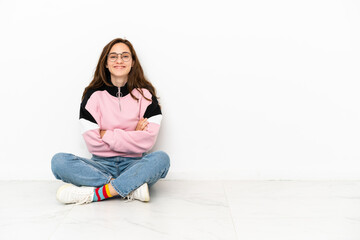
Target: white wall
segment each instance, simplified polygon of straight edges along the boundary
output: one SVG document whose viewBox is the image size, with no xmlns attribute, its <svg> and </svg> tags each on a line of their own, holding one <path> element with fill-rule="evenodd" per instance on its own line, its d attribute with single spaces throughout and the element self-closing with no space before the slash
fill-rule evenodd
<svg viewBox="0 0 360 240">
<path fill-rule="evenodd" d="M 1 26 L 0 51 L 1 80 L 0 97 L 1 116 L 0 161 L 0 179 L 53 179 L 50 167 L 50 159 L 54 153 L 63 151 L 89 157 L 78 128 L 78 113 L 82 92 L 91 79 L 102 49 L 112 38 L 125 37 L 131 41 L 136 49 L 147 76 L 157 88 L 165 117 L 156 148 L 170 153 L 172 164 L 168 179 L 360 179 L 360 93 L 360 2 L 355 0 L 249 1 L 145 1 L 73 1 L 19 0 L 15 1 L 0 1 L 0 22 Z"/>
</svg>

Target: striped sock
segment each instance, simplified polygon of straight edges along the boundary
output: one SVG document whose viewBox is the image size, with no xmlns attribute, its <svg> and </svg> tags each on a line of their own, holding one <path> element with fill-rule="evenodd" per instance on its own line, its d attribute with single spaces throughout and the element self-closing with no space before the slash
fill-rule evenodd
<svg viewBox="0 0 360 240">
<path fill-rule="evenodd" d="M 94 202 L 103 200 L 109 198 L 113 197 L 110 193 L 109 188 L 109 184 L 107 184 L 103 186 L 95 189 L 94 191 L 94 195 L 93 200 Z"/>
</svg>

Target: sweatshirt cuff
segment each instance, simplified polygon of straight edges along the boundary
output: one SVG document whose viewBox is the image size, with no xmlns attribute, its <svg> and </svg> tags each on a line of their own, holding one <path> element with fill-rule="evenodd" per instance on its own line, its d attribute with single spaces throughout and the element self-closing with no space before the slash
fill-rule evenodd
<svg viewBox="0 0 360 240">
<path fill-rule="evenodd" d="M 103 141 L 109 145 L 111 149 L 113 149 L 114 141 L 114 132 L 111 130 L 106 130 L 106 131 L 102 139 Z"/>
</svg>

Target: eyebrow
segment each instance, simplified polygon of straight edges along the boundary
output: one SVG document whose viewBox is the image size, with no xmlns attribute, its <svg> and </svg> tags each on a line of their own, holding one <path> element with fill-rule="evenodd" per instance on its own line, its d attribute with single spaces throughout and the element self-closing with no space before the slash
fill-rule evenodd
<svg viewBox="0 0 360 240">
<path fill-rule="evenodd" d="M 118 53 L 116 52 L 111 52 L 108 54 L 116 53 L 116 54 L 129 53 L 130 55 L 130 53 L 125 51 L 125 52 Z"/>
</svg>

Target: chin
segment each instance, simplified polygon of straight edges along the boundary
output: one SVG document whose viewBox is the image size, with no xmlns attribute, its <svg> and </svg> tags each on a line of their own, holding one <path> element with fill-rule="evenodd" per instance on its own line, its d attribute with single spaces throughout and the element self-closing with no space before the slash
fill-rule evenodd
<svg viewBox="0 0 360 240">
<path fill-rule="evenodd" d="M 126 77 L 129 75 L 127 74 L 111 74 L 112 76 L 116 78 L 121 78 Z"/>
</svg>

